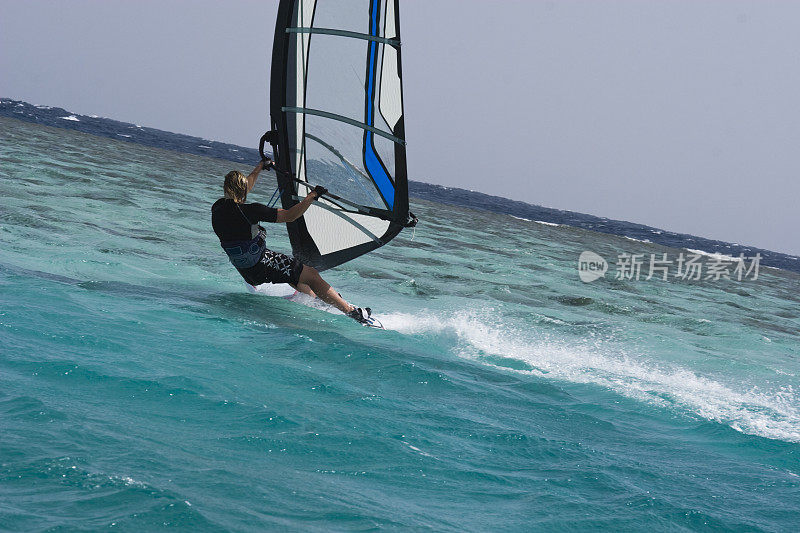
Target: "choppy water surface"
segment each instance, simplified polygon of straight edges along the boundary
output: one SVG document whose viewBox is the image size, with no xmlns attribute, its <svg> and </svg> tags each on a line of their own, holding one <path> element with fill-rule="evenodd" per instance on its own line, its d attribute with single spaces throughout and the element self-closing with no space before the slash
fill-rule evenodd
<svg viewBox="0 0 800 533">
<path fill-rule="evenodd" d="M 0 530 L 88 529 L 157 530 L 178 526 L 193 530 L 312 530 L 388 528 L 454 530 L 794 530 L 800 521 L 800 295 L 800 276 L 790 271 L 762 268 L 758 280 L 713 282 L 601 280 L 583 285 L 575 271 L 579 252 L 590 249 L 610 259 L 622 252 L 675 254 L 678 250 L 564 226 L 551 226 L 504 215 L 416 200 L 412 208 L 422 221 L 414 235 L 406 231 L 390 245 L 325 275 L 353 303 L 373 306 L 388 330 L 366 330 L 340 315 L 247 291 L 221 251 L 210 227 L 209 208 L 231 163 L 0 118 L 0 519 Z M 274 178 L 264 175 L 251 199 L 268 200 Z M 282 227 L 274 224 L 269 245 L 288 252 Z"/>
</svg>

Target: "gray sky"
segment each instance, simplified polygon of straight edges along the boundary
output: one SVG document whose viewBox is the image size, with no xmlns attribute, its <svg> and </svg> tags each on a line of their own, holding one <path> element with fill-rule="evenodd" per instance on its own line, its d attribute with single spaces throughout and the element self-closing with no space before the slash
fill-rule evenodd
<svg viewBox="0 0 800 533">
<path fill-rule="evenodd" d="M 543 205 L 647 224 L 673 230 L 800 255 L 800 1 L 666 1 L 529 1 L 408 0 L 401 3 L 404 89 L 410 178 L 471 189 Z M 277 2 L 262 0 L 87 1 L 0 0 L 0 96 L 13 98 L 253 147 L 267 126 L 269 63 Z"/>
</svg>

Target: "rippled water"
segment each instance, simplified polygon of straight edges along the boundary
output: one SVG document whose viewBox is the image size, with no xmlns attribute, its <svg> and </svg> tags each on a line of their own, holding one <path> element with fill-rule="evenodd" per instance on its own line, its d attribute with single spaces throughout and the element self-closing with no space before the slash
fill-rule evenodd
<svg viewBox="0 0 800 533">
<path fill-rule="evenodd" d="M 647 254 L 678 251 L 565 226 L 551 226 L 504 215 L 415 200 L 412 209 L 422 220 L 414 235 L 405 232 L 387 247 L 324 274 L 354 304 L 373 306 L 388 330 L 366 330 L 343 316 L 282 299 L 249 293 L 222 253 L 210 227 L 209 210 L 232 163 L 155 149 L 0 117 L 0 530 L 88 529 L 159 530 L 179 526 L 189 530 L 312 530 L 388 528 L 454 530 L 793 530 L 800 520 L 800 364 L 800 275 L 763 268 L 758 280 L 706 282 L 601 280 L 583 285 L 576 274 L 577 254 L 588 249 L 610 258 L 624 251 Z M 265 201 L 272 192 L 272 177 L 263 176 L 252 199 Z M 282 227 L 273 225 L 269 245 L 288 252 Z"/>
</svg>

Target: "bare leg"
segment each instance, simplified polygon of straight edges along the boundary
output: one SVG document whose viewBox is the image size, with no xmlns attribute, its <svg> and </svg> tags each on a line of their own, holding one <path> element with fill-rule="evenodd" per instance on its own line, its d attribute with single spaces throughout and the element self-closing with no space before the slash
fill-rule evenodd
<svg viewBox="0 0 800 533">
<path fill-rule="evenodd" d="M 296 290 L 300 292 L 308 295 L 312 297 L 316 297 L 316 295 L 308 285 L 304 283 L 299 283 L 296 285 L 289 284 Z"/>
<path fill-rule="evenodd" d="M 311 289 L 314 294 L 325 302 L 336 307 L 344 313 L 352 311 L 354 307 L 346 302 L 328 283 L 324 281 L 316 269 L 306 265 L 303 269 L 300 276 L 298 286 L 299 291 L 304 284 Z"/>
</svg>

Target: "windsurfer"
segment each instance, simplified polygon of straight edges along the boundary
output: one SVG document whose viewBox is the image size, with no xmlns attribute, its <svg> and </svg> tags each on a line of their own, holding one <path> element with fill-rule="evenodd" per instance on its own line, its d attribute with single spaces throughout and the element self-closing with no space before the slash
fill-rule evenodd
<svg viewBox="0 0 800 533">
<path fill-rule="evenodd" d="M 317 297 L 361 323 L 370 322 L 370 308 L 358 308 L 345 301 L 338 292 L 323 279 L 315 268 L 303 264 L 297 258 L 267 249 L 265 242 L 265 230 L 257 222 L 286 223 L 294 221 L 303 215 L 312 203 L 328 191 L 323 187 L 318 185 L 300 202 L 288 209 L 278 209 L 258 203 L 245 203 L 247 195 L 253 188 L 261 171 L 272 166 L 272 162 L 268 159 L 259 163 L 248 176 L 236 170 L 229 172 L 224 179 L 224 196 L 212 205 L 212 225 L 230 261 L 246 281 L 253 286 L 268 282 L 273 283 L 288 283 L 297 290 L 313 297 Z"/>
</svg>

